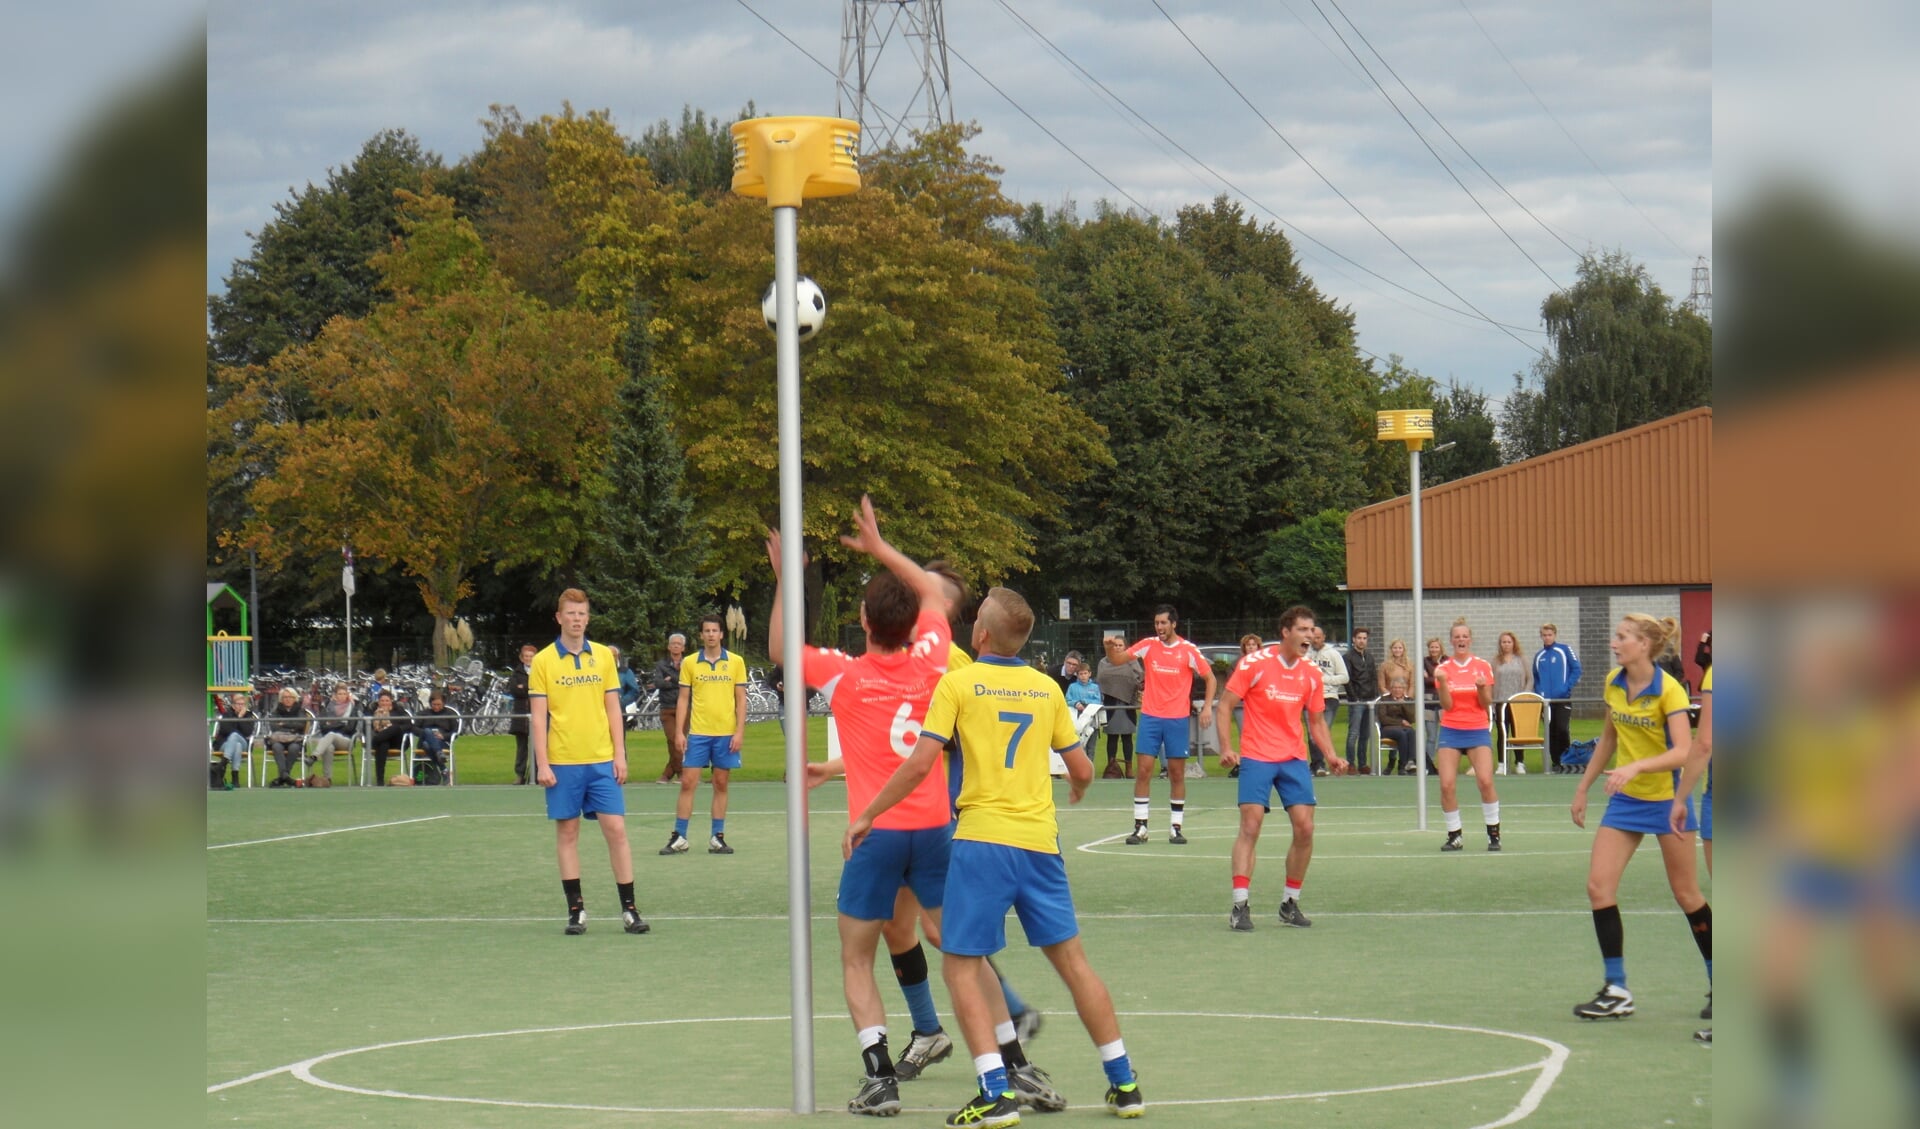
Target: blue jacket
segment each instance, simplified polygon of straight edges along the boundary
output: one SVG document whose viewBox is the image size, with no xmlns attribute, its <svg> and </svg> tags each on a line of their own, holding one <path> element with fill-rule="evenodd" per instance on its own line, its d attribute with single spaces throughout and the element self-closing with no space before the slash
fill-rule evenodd
<svg viewBox="0 0 1920 1129">
<path fill-rule="evenodd" d="M 1571 646 L 1561 641 L 1537 651 L 1533 664 L 1535 692 L 1550 700 L 1568 699 L 1581 677 L 1581 664 Z"/>
</svg>

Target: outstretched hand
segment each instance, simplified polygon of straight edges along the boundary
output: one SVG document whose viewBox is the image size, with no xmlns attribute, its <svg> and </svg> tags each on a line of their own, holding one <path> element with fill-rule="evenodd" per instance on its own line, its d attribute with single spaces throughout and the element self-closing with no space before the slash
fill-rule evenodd
<svg viewBox="0 0 1920 1129">
<path fill-rule="evenodd" d="M 869 496 L 863 494 L 860 507 L 855 516 L 856 533 L 852 535 L 843 535 L 840 539 L 843 545 L 858 552 L 875 555 L 878 548 L 886 544 L 878 529 L 877 518 Z"/>
<path fill-rule="evenodd" d="M 765 547 L 775 580 L 780 579 L 782 570 L 782 539 L 779 531 L 768 528 L 766 532 Z M 809 558 L 803 549 L 801 556 L 801 567 L 806 567 Z"/>
</svg>

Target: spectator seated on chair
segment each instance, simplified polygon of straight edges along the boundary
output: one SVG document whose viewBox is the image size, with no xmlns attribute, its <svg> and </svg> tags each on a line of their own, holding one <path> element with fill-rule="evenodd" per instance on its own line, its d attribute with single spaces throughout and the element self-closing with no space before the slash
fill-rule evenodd
<svg viewBox="0 0 1920 1129">
<path fill-rule="evenodd" d="M 303 752 L 310 718 L 300 704 L 298 693 L 292 687 L 283 687 L 279 692 L 277 703 L 267 716 L 267 746 L 276 761 L 277 775 L 269 787 L 287 787 L 295 785 L 292 774 L 294 759 Z"/>
<path fill-rule="evenodd" d="M 396 706 L 392 692 L 384 690 L 377 696 L 374 709 L 368 719 L 368 747 L 374 756 L 376 771 L 376 783 L 380 786 L 387 786 L 386 766 L 389 757 L 400 748 L 404 740 L 412 731 L 412 719 Z"/>
<path fill-rule="evenodd" d="M 1415 770 L 1413 725 L 1414 703 L 1407 697 L 1409 689 L 1407 678 L 1397 672 L 1390 678 L 1388 696 L 1376 704 L 1376 717 L 1384 752 L 1384 743 L 1390 740 L 1395 744 L 1394 762 L 1385 767 L 1389 773 L 1411 774 Z"/>
<path fill-rule="evenodd" d="M 458 729 L 459 720 L 455 711 L 445 705 L 445 691 L 435 690 L 430 696 L 428 708 L 414 715 L 415 732 L 422 752 L 432 764 L 441 770 L 440 778 L 444 780 L 448 749 Z"/>
<path fill-rule="evenodd" d="M 308 755 L 319 759 L 321 775 L 331 780 L 334 753 L 351 753 L 355 734 L 361 720 L 355 711 L 352 690 L 343 682 L 335 688 L 332 701 L 322 708 L 317 719 L 316 734 Z"/>
<path fill-rule="evenodd" d="M 243 763 L 249 753 L 260 718 L 252 712 L 247 694 L 234 693 L 226 700 L 227 708 L 217 725 L 213 738 L 213 745 L 225 758 L 225 769 L 218 772 L 212 781 L 214 787 L 229 791 L 233 790 L 238 782 Z"/>
</svg>

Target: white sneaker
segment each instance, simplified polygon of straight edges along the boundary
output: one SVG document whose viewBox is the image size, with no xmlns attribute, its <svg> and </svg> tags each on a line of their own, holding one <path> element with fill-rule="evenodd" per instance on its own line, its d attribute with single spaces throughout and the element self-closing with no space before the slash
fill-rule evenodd
<svg viewBox="0 0 1920 1129">
<path fill-rule="evenodd" d="M 1573 1012 L 1576 1017 L 1587 1019 L 1620 1018 L 1632 1015 L 1634 1011 L 1634 1002 L 1631 993 L 1622 986 L 1610 984 L 1603 986 L 1592 1000 L 1574 1007 Z"/>
<path fill-rule="evenodd" d="M 1527 769 L 1524 762 L 1517 762 L 1514 767 L 1514 774 L 1519 775 L 1527 774 Z"/>
<path fill-rule="evenodd" d="M 1506 765 L 1503 763 L 1495 767 L 1495 775 L 1507 775 L 1508 771 Z"/>
</svg>

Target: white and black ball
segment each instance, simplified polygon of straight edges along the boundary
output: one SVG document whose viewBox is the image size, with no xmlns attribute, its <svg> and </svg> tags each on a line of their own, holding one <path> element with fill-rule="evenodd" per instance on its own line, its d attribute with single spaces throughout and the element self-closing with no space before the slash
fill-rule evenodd
<svg viewBox="0 0 1920 1129">
<path fill-rule="evenodd" d="M 810 277 L 800 276 L 796 281 L 796 303 L 799 340 L 806 340 L 820 330 L 826 318 L 827 302 L 823 291 Z M 769 332 L 777 332 L 775 284 L 770 282 L 763 294 L 760 306 Z"/>
</svg>

